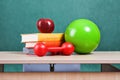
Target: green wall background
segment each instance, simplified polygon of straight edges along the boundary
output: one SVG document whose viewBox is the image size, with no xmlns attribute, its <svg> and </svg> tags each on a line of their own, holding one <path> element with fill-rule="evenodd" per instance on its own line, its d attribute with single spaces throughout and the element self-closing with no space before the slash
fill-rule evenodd
<svg viewBox="0 0 120 80">
<path fill-rule="evenodd" d="M 73 20 L 80 18 L 86 18 L 91 20 L 95 22 L 98 26 L 101 32 L 101 42 L 99 46 L 96 50 L 101 51 L 119 51 L 120 49 L 120 36 L 119 38 L 120 30 L 120 8 L 119 3 L 120 5 L 120 0 L 0 0 L 0 51 L 22 51 L 22 49 L 24 45 L 19 42 L 21 41 L 20 34 L 23 33 L 31 33 L 38 32 L 37 28 L 36 27 L 36 21 L 40 18 L 51 18 L 55 23 L 55 28 L 54 32 L 64 32 L 68 24 Z M 7 72 L 11 72 L 15 71 L 17 72 L 22 71 L 22 65 L 20 64 L 6 64 L 4 67 L 4 71 Z M 81 67 L 81 71 L 100 71 L 100 64 L 82 64 Z M 120 67 L 119 65 L 115 65 L 115 66 Z"/>
</svg>

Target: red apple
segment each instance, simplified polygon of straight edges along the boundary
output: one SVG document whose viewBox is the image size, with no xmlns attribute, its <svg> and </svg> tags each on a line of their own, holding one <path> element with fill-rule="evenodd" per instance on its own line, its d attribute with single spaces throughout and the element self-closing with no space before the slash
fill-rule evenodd
<svg viewBox="0 0 120 80">
<path fill-rule="evenodd" d="M 46 18 L 42 18 L 38 20 L 37 23 L 37 27 L 40 32 L 45 33 L 52 33 L 54 29 L 54 24 L 53 20 Z"/>
</svg>

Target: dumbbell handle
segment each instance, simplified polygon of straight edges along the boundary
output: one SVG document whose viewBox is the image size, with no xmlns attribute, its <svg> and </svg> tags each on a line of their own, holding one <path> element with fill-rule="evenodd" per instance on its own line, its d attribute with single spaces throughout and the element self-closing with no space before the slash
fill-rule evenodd
<svg viewBox="0 0 120 80">
<path fill-rule="evenodd" d="M 48 50 L 50 52 L 59 52 L 63 50 L 63 47 L 49 47 Z"/>
</svg>

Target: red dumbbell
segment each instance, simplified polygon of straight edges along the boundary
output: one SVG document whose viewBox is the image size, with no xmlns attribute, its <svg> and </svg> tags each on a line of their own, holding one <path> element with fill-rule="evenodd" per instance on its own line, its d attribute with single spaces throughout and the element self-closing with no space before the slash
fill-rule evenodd
<svg viewBox="0 0 120 80">
<path fill-rule="evenodd" d="M 38 56 L 45 56 L 47 52 L 54 52 L 52 53 L 57 52 L 62 52 L 63 55 L 71 55 L 74 50 L 74 46 L 70 43 L 68 42 L 64 42 L 66 43 L 63 43 L 61 47 L 46 47 L 45 44 L 41 43 L 37 43 L 34 47 L 34 53 Z"/>
</svg>

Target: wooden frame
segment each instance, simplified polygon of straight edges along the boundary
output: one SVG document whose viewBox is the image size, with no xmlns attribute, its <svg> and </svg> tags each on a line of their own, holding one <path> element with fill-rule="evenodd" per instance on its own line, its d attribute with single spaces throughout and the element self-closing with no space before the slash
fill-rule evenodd
<svg viewBox="0 0 120 80">
<path fill-rule="evenodd" d="M 47 63 L 51 64 L 60 63 L 76 63 L 93 64 L 102 64 L 102 68 L 103 67 L 111 68 L 106 65 L 113 64 L 120 64 L 120 53 L 119 51 L 115 51 L 105 52 L 101 51 L 97 52 L 93 52 L 92 54 L 86 55 L 79 55 L 63 56 L 50 56 L 38 57 L 34 55 L 28 55 L 24 54 L 21 52 L 12 51 L 10 52 L 9 52 L 4 51 L 0 52 L 0 64 L 17 64 L 36 63 Z M 53 79 L 57 80 L 61 80 L 62 77 L 62 80 L 93 80 L 107 80 L 105 79 L 114 80 L 119 80 L 120 78 L 120 72 L 107 72 L 107 70 L 101 69 L 106 72 L 96 72 L 92 73 L 84 72 L 66 72 L 62 73 L 56 72 L 48 72 L 44 73 L 40 72 L 36 73 L 5 73 L 0 73 L 0 79 L 3 80 L 11 79 L 14 80 L 22 80 L 20 79 L 29 80 L 53 80 Z M 113 69 L 112 69 L 113 71 L 115 70 Z M 120 69 L 116 70 L 119 71 L 119 70 Z"/>
<path fill-rule="evenodd" d="M 119 64 L 120 62 L 120 53 L 119 51 L 107 52 L 108 51 L 104 52 L 106 51 L 102 52 L 103 51 L 99 52 L 101 51 L 97 52 L 92 52 L 91 54 L 85 55 L 79 55 L 63 56 L 50 56 L 38 57 L 35 55 L 27 55 L 21 52 L 12 51 L 10 52 L 3 51 L 1 52 L 0 53 L 0 64 L 20 64 L 33 63 L 31 64 L 37 63 L 35 64 L 40 63 L 46 63 L 51 64 L 60 63 L 64 64 L 63 63 L 67 64 L 68 63 L 76 63 L 91 64 Z"/>
<path fill-rule="evenodd" d="M 47 72 L 45 73 L 0 73 L 0 80 L 120 80 L 120 73 L 118 72 L 113 72 L 115 73 L 111 72 L 104 72 L 94 73 L 90 73 L 86 72 L 86 73 L 77 72 L 73 73 L 71 72 L 67 73 L 67 72 L 62 73 L 52 72 Z"/>
</svg>

